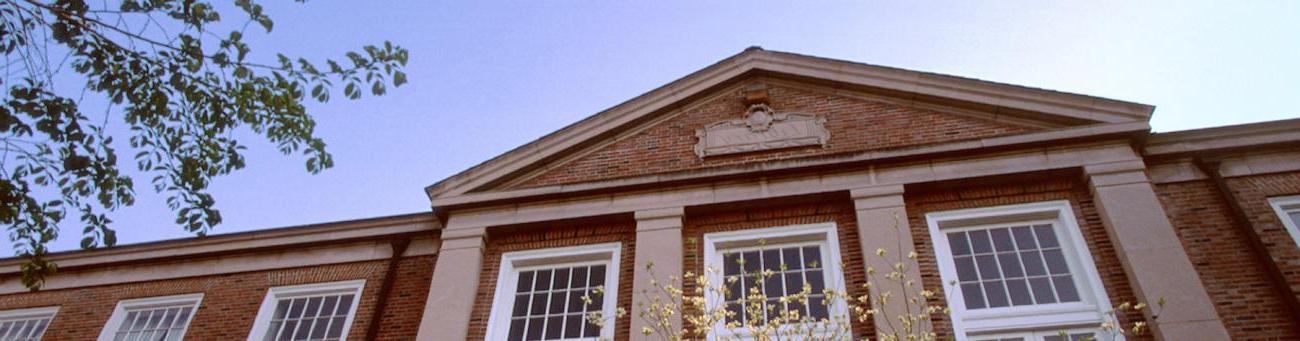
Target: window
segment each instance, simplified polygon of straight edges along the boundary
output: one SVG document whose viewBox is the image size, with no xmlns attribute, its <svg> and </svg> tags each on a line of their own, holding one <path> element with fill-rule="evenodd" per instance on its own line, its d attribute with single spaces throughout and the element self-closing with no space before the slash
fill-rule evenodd
<svg viewBox="0 0 1300 341">
<path fill-rule="evenodd" d="M 714 291 L 707 291 L 706 300 L 710 306 L 718 306 L 722 303 L 735 314 L 715 327 L 723 337 L 738 336 L 742 337 L 749 332 L 744 328 L 726 329 L 727 322 L 763 324 L 763 321 L 746 321 L 750 316 L 745 311 L 745 296 L 753 290 L 762 293 L 767 299 L 762 310 L 765 315 L 782 311 L 797 310 L 801 315 L 817 319 L 849 316 L 847 308 L 843 301 L 833 300 L 827 307 L 823 291 L 828 288 L 838 291 L 844 290 L 835 224 L 823 223 L 705 234 L 705 266 L 722 272 L 706 271 L 712 283 L 728 283 L 727 278 L 735 277 L 739 279 L 730 283 L 725 297 Z M 807 305 L 802 302 L 780 302 L 777 298 L 801 292 L 806 284 L 811 289 Z M 775 275 L 766 277 L 753 275 L 770 269 Z"/>
<path fill-rule="evenodd" d="M 186 330 L 195 312 L 200 304 L 203 294 L 182 295 L 124 300 L 119 302 L 102 331 L 98 339 L 102 341 L 121 340 L 182 340 Z"/>
<path fill-rule="evenodd" d="M 613 318 L 616 306 L 618 263 L 621 246 L 616 243 L 504 253 L 489 324 L 487 340 L 591 340 L 613 337 L 613 323 L 608 323 L 603 329 L 587 321 L 588 314 L 600 313 L 607 318 Z"/>
<path fill-rule="evenodd" d="M 1269 199 L 1270 204 L 1278 215 L 1284 226 L 1299 246 L 1300 244 L 1300 195 L 1295 196 L 1279 197 Z"/>
<path fill-rule="evenodd" d="M 44 307 L 40 308 L 21 309 L 4 311 L 0 311 L 0 341 L 33 341 L 40 340 L 54 316 L 58 312 L 58 307 Z"/>
<path fill-rule="evenodd" d="M 271 288 L 265 298 L 257 315 L 249 340 L 305 340 L 316 341 L 345 340 L 352 324 L 364 284 L 364 280 L 335 282 Z"/>
<path fill-rule="evenodd" d="M 953 312 L 953 324 L 959 340 L 1032 340 L 1036 341 L 1069 340 L 1093 335 L 1111 307 L 1088 249 L 1068 201 L 1047 202 L 930 213 L 927 219 L 946 293 Z M 1061 331 L 1069 331 L 1062 339 Z"/>
<path fill-rule="evenodd" d="M 974 338 L 977 341 L 1028 341 L 1032 340 L 1053 341 L 1089 341 L 1096 340 L 1098 336 L 1095 329 L 1088 329 L 1073 329 L 1021 332 L 979 336 Z"/>
</svg>

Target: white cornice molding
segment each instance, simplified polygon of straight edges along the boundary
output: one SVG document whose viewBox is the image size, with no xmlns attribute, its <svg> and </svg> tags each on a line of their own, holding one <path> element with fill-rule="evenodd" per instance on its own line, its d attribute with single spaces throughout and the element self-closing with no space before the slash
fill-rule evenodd
<svg viewBox="0 0 1300 341">
<path fill-rule="evenodd" d="M 1257 146 L 1286 144 L 1291 143 L 1293 147 L 1300 147 L 1300 118 L 1247 124 L 1153 134 L 1149 139 L 1145 147 L 1145 156 L 1163 156 L 1232 149 L 1247 148 Z"/>
<path fill-rule="evenodd" d="M 913 100 L 924 96 L 989 105 L 996 111 L 1024 111 L 1085 121 L 1104 123 L 1147 122 L 1154 107 L 1148 105 L 924 72 L 913 71 L 838 60 L 751 48 L 680 79 L 615 106 L 445 179 L 426 188 L 426 193 L 432 199 L 463 195 L 473 190 L 506 178 L 604 134 L 609 133 L 690 97 L 752 71 L 763 71 L 911 94 Z"/>
<path fill-rule="evenodd" d="M 250 250 L 366 239 L 392 235 L 428 233 L 441 229 L 441 224 L 432 213 L 416 214 L 328 223 L 195 238 L 189 238 L 123 246 L 105 249 L 64 252 L 51 254 L 47 258 L 57 263 L 62 270 L 86 266 L 100 266 L 109 264 L 179 257 L 193 257 Z M 27 261 L 20 258 L 0 259 L 0 277 L 21 273 L 20 266 Z"/>
</svg>

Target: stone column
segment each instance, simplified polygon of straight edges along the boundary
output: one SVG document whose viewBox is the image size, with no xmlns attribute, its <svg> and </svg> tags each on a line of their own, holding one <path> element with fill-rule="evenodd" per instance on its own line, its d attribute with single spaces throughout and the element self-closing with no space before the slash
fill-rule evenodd
<svg viewBox="0 0 1300 341">
<path fill-rule="evenodd" d="M 654 277 L 662 283 L 667 283 L 670 276 L 683 276 L 683 245 L 682 232 L 684 209 L 681 207 L 634 212 L 637 223 L 637 231 L 634 267 L 632 309 L 628 312 L 631 316 L 631 340 L 657 340 L 662 338 L 657 336 L 647 337 L 641 332 L 642 327 L 653 326 L 652 322 L 640 316 L 643 306 L 649 306 L 656 295 L 656 289 L 652 286 L 650 273 L 646 270 L 647 264 L 653 264 Z M 673 330 L 680 330 L 682 325 L 679 314 L 670 320 Z"/>
<path fill-rule="evenodd" d="M 889 334 L 893 331 L 906 338 L 906 333 L 899 324 L 897 318 L 906 314 L 919 314 L 926 305 L 923 299 L 919 305 L 910 306 L 906 299 L 909 295 L 920 298 L 922 288 L 920 272 L 915 261 L 907 259 L 907 255 L 914 250 L 913 238 L 908 223 L 903 194 L 905 188 L 901 185 L 888 185 L 854 189 L 849 192 L 855 205 L 860 244 L 865 267 L 876 269 L 875 279 L 869 278 L 877 287 L 872 289 L 871 295 L 875 298 L 879 293 L 887 291 L 892 293 L 893 298 L 882 307 L 881 311 L 874 315 L 875 330 L 880 334 Z M 905 288 L 897 282 L 885 279 L 900 259 L 906 261 L 909 267 L 904 273 L 904 281 L 911 281 L 914 286 Z M 878 249 L 882 249 L 887 253 L 885 259 L 877 255 Z"/>
<path fill-rule="evenodd" d="M 1083 167 L 1095 202 L 1104 225 L 1139 300 L 1153 304 L 1163 298 L 1167 302 L 1159 318 L 1151 327 L 1158 340 L 1228 340 L 1229 336 L 1182 244 L 1157 197 L 1148 178 L 1142 160 L 1120 162 L 1091 165 Z"/>
<path fill-rule="evenodd" d="M 416 340 L 465 340 L 469 331 L 469 324 L 479 285 L 486 228 L 474 228 L 459 230 L 443 230 L 442 243 L 437 259 L 419 329 Z"/>
</svg>

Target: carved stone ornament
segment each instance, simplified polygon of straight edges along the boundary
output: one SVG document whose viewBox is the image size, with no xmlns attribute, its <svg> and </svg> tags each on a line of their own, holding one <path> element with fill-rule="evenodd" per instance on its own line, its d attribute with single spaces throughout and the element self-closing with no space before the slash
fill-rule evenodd
<svg viewBox="0 0 1300 341">
<path fill-rule="evenodd" d="M 829 137 L 829 133 L 824 126 L 825 118 L 819 115 L 792 113 L 776 113 L 765 104 L 759 103 L 750 106 L 743 119 L 735 119 L 716 122 L 697 130 L 698 143 L 695 148 L 696 154 L 702 158 L 711 156 L 814 145 L 825 146 Z"/>
</svg>

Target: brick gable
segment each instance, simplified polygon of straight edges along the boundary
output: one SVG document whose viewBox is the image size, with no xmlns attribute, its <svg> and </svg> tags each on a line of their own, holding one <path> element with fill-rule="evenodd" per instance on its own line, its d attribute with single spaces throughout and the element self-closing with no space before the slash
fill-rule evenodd
<svg viewBox="0 0 1300 341">
<path fill-rule="evenodd" d="M 777 84 L 766 82 L 771 99 L 770 105 L 775 111 L 824 115 L 830 138 L 826 147 L 812 146 L 711 157 L 701 160 L 695 153 L 696 129 L 718 121 L 741 118 L 746 109 L 738 94 L 738 87 L 728 88 L 669 113 L 669 117 L 613 142 L 578 154 L 551 167 L 506 185 L 510 189 L 601 180 L 760 162 L 765 161 L 907 147 L 1032 132 L 1040 128 L 963 115 L 920 109 L 848 95 L 819 87 L 782 82 Z"/>
</svg>

